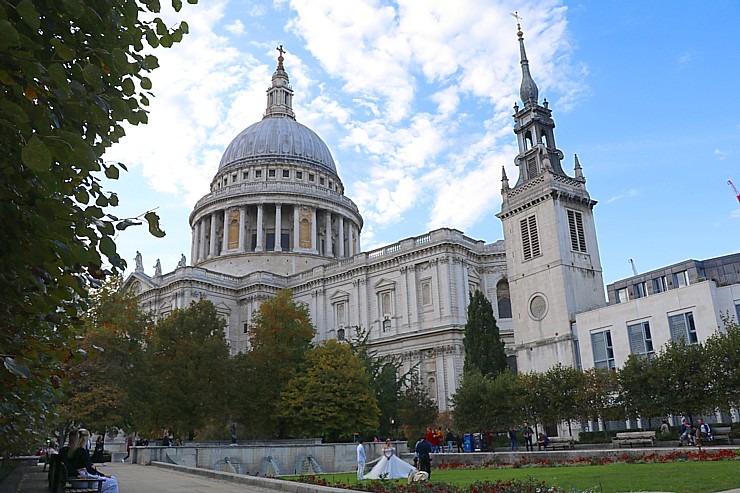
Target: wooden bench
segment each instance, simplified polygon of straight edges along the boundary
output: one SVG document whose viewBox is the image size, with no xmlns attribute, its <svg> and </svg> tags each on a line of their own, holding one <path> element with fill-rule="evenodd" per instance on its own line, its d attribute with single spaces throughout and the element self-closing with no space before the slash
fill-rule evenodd
<svg viewBox="0 0 740 493">
<path fill-rule="evenodd" d="M 624 445 L 628 445 L 631 447 L 635 445 L 642 445 L 655 446 L 656 431 L 639 431 L 637 432 L 619 432 L 612 440 L 612 444 L 618 448 Z"/>
<path fill-rule="evenodd" d="M 712 430 L 713 441 L 707 444 L 716 442 L 720 440 L 725 441 L 729 444 L 732 444 L 731 427 L 713 427 Z"/>
<path fill-rule="evenodd" d="M 101 493 L 104 479 L 94 479 L 69 477 L 67 468 L 65 462 L 60 460 L 56 463 L 55 472 L 56 479 L 51 489 L 51 493 Z"/>
<path fill-rule="evenodd" d="M 546 448 L 555 449 L 575 449 L 575 441 L 573 437 L 561 437 L 549 437 L 549 442 Z"/>
</svg>

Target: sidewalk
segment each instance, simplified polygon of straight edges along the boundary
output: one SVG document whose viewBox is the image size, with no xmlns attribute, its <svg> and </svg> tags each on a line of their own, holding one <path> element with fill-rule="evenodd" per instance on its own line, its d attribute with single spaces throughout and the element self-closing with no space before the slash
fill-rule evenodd
<svg viewBox="0 0 740 493">
<path fill-rule="evenodd" d="M 338 492 L 346 491 L 333 488 L 325 488 L 284 481 L 271 480 L 266 478 L 261 480 L 272 487 L 260 487 L 248 484 L 211 478 L 153 466 L 146 466 L 124 463 L 107 463 L 99 469 L 105 474 L 116 476 L 119 483 L 119 489 L 121 493 L 143 491 L 150 493 L 273 493 L 279 491 L 288 491 L 293 493 Z M 48 485 L 47 472 L 43 471 L 43 465 L 32 465 L 25 468 L 23 478 L 15 493 L 48 493 Z"/>
</svg>

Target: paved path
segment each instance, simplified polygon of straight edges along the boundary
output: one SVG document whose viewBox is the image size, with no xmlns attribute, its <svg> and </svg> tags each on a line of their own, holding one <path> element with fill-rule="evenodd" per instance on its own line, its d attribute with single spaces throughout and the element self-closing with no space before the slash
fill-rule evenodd
<svg viewBox="0 0 740 493">
<path fill-rule="evenodd" d="M 253 486 L 193 475 L 151 466 L 142 466 L 133 464 L 107 463 L 104 467 L 100 467 L 101 472 L 116 476 L 119 482 L 120 493 L 134 492 L 165 493 L 277 493 L 278 489 L 261 488 Z M 47 473 L 43 471 L 43 465 L 27 466 L 23 479 L 20 484 L 17 493 L 48 493 Z"/>
</svg>

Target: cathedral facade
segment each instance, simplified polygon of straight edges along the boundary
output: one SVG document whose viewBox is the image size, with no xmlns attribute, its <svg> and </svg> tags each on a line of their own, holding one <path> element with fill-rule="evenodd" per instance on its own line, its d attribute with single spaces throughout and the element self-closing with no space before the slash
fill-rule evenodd
<svg viewBox="0 0 740 493">
<path fill-rule="evenodd" d="M 478 289 L 490 299 L 510 360 L 521 371 L 544 370 L 559 362 L 572 365 L 577 361 L 575 314 L 606 304 L 593 216 L 594 201 L 589 196 L 577 157 L 573 177 L 562 171 L 563 153 L 556 147 L 552 114 L 546 101 L 539 103 L 537 87 L 529 72 L 522 32 L 518 29 L 522 72 L 521 97 L 523 107 L 514 106 L 514 129 L 520 149 L 515 159 L 520 174 L 513 187 L 503 174 L 500 219 L 504 226 L 504 240 L 488 243 L 470 238 L 455 229 L 443 228 L 370 251 L 361 251 L 362 218 L 356 204 L 346 196 L 329 148 L 314 131 L 297 122 L 292 107 L 293 94 L 281 51 L 267 96 L 267 106 L 262 120 L 248 127 L 235 137 L 224 153 L 208 193 L 197 202 L 189 218 L 192 234 L 190 266 L 183 260 L 173 272 L 147 275 L 139 263 L 125 283 L 137 292 L 142 307 L 159 318 L 202 298 L 211 300 L 226 323 L 226 334 L 232 353 L 248 350 L 247 331 L 254 311 L 278 289 L 291 288 L 296 301 L 306 304 L 317 331 L 316 342 L 349 338 L 354 325 L 368 330 L 371 348 L 379 354 L 396 357 L 406 371 L 414 366 L 441 411 L 451 409 L 451 398 L 460 382 L 464 361 L 463 341 L 469 295 Z"/>
</svg>

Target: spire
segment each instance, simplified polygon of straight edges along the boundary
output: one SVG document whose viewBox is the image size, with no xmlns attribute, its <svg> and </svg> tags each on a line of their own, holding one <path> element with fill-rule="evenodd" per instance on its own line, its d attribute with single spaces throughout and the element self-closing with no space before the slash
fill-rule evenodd
<svg viewBox="0 0 740 493">
<path fill-rule="evenodd" d="M 584 178 L 582 170 L 577 154 L 574 154 L 575 160 L 575 168 L 574 166 L 576 180 L 577 179 L 584 179 Z"/>
<path fill-rule="evenodd" d="M 295 115 L 292 109 L 292 102 L 293 92 L 290 86 L 288 75 L 283 66 L 284 59 L 283 55 L 285 52 L 282 45 L 276 48 L 279 53 L 277 67 L 272 77 L 272 85 L 267 91 L 267 107 L 263 118 L 278 117 L 283 117 L 295 120 Z"/>
<path fill-rule="evenodd" d="M 510 188 L 507 175 L 506 174 L 505 167 L 502 166 L 502 191 L 506 191 Z"/>
<path fill-rule="evenodd" d="M 523 34 L 520 23 L 521 18 L 516 11 L 512 14 L 517 20 L 517 32 L 520 48 L 520 62 L 522 69 L 522 80 L 520 88 L 520 97 L 525 106 L 536 105 L 538 102 L 538 88 L 530 73 L 524 45 L 524 41 Z"/>
</svg>

